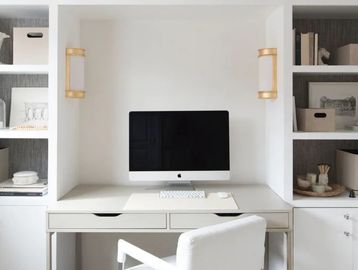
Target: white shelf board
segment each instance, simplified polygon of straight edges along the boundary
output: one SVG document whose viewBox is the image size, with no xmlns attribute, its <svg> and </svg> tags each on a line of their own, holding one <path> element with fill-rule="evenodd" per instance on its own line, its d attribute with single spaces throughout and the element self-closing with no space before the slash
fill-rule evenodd
<svg viewBox="0 0 358 270">
<path fill-rule="evenodd" d="M 358 140 L 358 132 L 349 130 L 338 130 L 340 131 L 332 132 L 300 132 L 300 131 L 292 133 L 292 139 L 295 140 Z"/>
<path fill-rule="evenodd" d="M 49 66 L 47 65 L 8 65 L 2 64 L 4 65 L 0 65 L 0 74 L 48 74 L 49 68 Z"/>
<path fill-rule="evenodd" d="M 349 194 L 350 193 L 346 192 L 341 195 L 336 197 L 324 197 L 326 198 L 311 197 L 303 196 L 295 194 L 293 196 L 293 200 L 289 203 L 294 207 L 358 207 L 358 197 L 356 198 L 349 198 Z"/>
<path fill-rule="evenodd" d="M 48 139 L 49 135 L 48 130 L 16 130 L 4 129 L 0 129 L 0 139 Z"/>
<path fill-rule="evenodd" d="M 304 66 L 296 65 L 298 66 L 293 66 L 292 69 L 293 73 L 306 74 L 332 74 L 336 73 L 340 74 L 341 73 L 345 74 L 358 73 L 358 65 L 333 65 L 327 66 L 329 65 L 316 66 L 312 65 L 308 66 Z"/>
<path fill-rule="evenodd" d="M 48 203 L 48 195 L 44 195 L 46 196 L 0 196 L 0 206 L 9 205 L 23 205 L 27 206 L 42 205 L 47 205 Z"/>
</svg>

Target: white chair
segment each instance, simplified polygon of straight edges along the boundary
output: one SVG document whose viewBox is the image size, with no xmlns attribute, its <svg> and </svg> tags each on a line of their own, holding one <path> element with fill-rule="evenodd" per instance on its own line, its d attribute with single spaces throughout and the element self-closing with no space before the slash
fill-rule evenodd
<svg viewBox="0 0 358 270">
<path fill-rule="evenodd" d="M 122 264 L 122 269 L 139 270 L 151 270 L 149 269 L 161 270 L 258 270 L 263 268 L 264 256 L 264 246 L 266 226 L 266 222 L 263 218 L 256 216 L 249 216 L 232 221 L 216 225 L 205 227 L 184 233 L 179 236 L 176 256 L 172 256 L 165 258 L 159 258 L 123 240 L 118 240 L 118 262 Z M 139 260 L 142 264 L 135 266 L 126 264 L 130 261 L 128 256 L 135 259 L 137 264 Z"/>
</svg>

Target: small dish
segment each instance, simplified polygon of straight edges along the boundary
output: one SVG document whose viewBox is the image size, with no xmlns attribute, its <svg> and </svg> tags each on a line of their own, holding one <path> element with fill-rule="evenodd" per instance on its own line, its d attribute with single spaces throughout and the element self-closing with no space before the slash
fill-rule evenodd
<svg viewBox="0 0 358 270">
<path fill-rule="evenodd" d="M 324 193 L 326 190 L 326 186 L 324 185 L 315 184 L 317 185 L 312 185 L 312 190 L 317 193 Z"/>
</svg>

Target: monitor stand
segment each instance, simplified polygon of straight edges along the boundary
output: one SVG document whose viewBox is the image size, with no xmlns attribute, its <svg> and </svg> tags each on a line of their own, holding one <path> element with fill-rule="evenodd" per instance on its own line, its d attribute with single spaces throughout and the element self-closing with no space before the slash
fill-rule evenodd
<svg viewBox="0 0 358 270">
<path fill-rule="evenodd" d="M 161 190 L 170 191 L 188 191 L 195 190 L 194 185 L 193 187 L 192 182 L 188 181 L 183 181 L 177 182 L 173 181 L 175 182 L 169 182 L 166 184 L 167 185 L 161 186 Z"/>
</svg>

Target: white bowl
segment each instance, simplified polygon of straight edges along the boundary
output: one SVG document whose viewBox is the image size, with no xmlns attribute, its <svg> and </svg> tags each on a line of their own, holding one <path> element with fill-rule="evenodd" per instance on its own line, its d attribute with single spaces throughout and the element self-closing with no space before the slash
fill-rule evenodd
<svg viewBox="0 0 358 270">
<path fill-rule="evenodd" d="M 39 178 L 38 176 L 34 177 L 13 177 L 12 179 L 15 185 L 29 185 L 34 184 L 38 182 Z"/>
<path fill-rule="evenodd" d="M 303 177 L 304 176 L 299 176 L 297 179 L 298 188 L 299 186 L 302 189 L 307 189 L 311 186 L 311 182 Z"/>
</svg>

